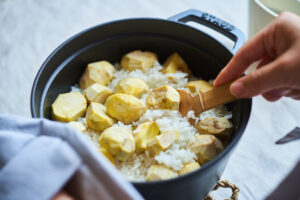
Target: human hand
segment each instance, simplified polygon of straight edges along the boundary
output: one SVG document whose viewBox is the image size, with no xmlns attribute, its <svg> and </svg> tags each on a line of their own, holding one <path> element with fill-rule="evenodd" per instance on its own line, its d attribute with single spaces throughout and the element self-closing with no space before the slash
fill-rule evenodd
<svg viewBox="0 0 300 200">
<path fill-rule="evenodd" d="M 52 199 L 53 200 L 74 200 L 72 197 L 65 192 L 63 191 L 61 191 L 57 193 Z"/>
<path fill-rule="evenodd" d="M 270 101 L 275 101 L 285 96 L 300 100 L 300 17 L 291 13 L 285 12 L 280 14 L 277 18 L 255 36 L 248 41 L 237 53 L 220 73 L 214 83 L 215 86 L 219 86 L 233 80 L 238 79 L 231 85 L 230 90 L 233 95 L 240 98 L 249 98 L 261 94 L 266 99 Z M 256 70 L 242 77 L 239 77 L 248 69 L 249 65 L 258 60 L 261 60 Z"/>
</svg>

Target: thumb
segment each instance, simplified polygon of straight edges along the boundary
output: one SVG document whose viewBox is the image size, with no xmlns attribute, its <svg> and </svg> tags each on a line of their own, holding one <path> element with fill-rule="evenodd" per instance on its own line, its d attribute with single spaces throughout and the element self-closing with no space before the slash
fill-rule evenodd
<svg viewBox="0 0 300 200">
<path fill-rule="evenodd" d="M 283 59 L 278 59 L 256 70 L 237 80 L 233 83 L 232 84 L 230 88 L 230 92 L 235 96 L 241 98 L 250 98 L 257 95 L 262 94 L 266 92 L 274 89 L 283 87 L 285 84 L 284 77 L 285 79 L 284 72 L 284 66 L 281 61 Z"/>
</svg>

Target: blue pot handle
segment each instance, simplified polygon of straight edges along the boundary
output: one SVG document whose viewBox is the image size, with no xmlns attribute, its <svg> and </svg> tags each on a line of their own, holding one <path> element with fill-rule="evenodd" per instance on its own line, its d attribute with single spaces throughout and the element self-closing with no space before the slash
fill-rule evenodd
<svg viewBox="0 0 300 200">
<path fill-rule="evenodd" d="M 238 50 L 242 45 L 243 45 L 245 40 L 245 36 L 242 31 L 237 28 L 234 26 L 212 15 L 205 12 L 193 9 L 191 9 L 178 14 L 174 16 L 169 18 L 169 20 L 177 22 L 185 23 L 191 21 L 204 25 L 218 32 L 227 37 L 235 42 L 235 43 L 234 47 L 230 50 L 234 55 Z"/>
</svg>

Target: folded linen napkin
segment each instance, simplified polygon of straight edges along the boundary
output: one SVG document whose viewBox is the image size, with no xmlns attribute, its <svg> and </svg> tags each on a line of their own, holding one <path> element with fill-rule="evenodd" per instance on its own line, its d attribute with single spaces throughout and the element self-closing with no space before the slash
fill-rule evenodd
<svg viewBox="0 0 300 200">
<path fill-rule="evenodd" d="M 122 178 L 122 176 L 93 146 L 84 135 L 65 124 L 44 119 L 31 119 L 9 115 L 0 115 L 0 199 L 11 200 L 37 200 L 50 199 L 59 191 L 63 188 L 76 199 L 87 199 L 91 200 L 98 199 L 120 199 L 124 200 L 131 199 L 143 199 L 142 197 L 129 182 Z"/>
</svg>

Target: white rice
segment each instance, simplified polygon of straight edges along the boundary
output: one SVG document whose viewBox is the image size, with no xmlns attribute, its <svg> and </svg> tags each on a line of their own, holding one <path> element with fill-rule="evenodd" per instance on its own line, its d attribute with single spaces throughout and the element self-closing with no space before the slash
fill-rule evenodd
<svg viewBox="0 0 300 200">
<path fill-rule="evenodd" d="M 232 117 L 232 112 L 228 111 L 226 107 L 223 105 L 219 105 L 221 106 L 218 106 L 209 110 L 203 112 L 199 114 L 199 119 L 202 120 L 206 118 L 217 117 L 217 118 L 219 117 L 223 117 L 229 119 L 233 118 Z"/>
<path fill-rule="evenodd" d="M 138 121 L 132 123 L 132 125 L 124 125 L 121 121 L 113 126 L 126 126 L 132 130 L 132 127 L 148 121 L 156 121 L 157 124 L 161 132 L 175 129 L 179 131 L 180 135 L 179 139 L 165 151 L 154 157 L 150 156 L 148 150 L 140 154 L 134 153 L 127 161 L 122 162 L 115 159 L 115 165 L 126 178 L 131 181 L 145 181 L 148 168 L 154 164 L 163 164 L 175 170 L 180 170 L 185 164 L 196 160 L 196 155 L 189 150 L 189 146 L 190 144 L 198 133 L 196 129 L 188 123 L 188 119 L 192 118 L 196 121 L 211 117 L 224 117 L 229 119 L 232 117 L 232 113 L 227 111 L 225 106 L 222 105 L 202 113 L 195 117 L 194 111 L 190 111 L 185 118 L 181 117 L 179 111 L 163 110 L 146 110 L 143 116 L 142 115 Z M 114 78 L 110 83 L 108 87 L 113 91 L 118 82 L 124 78 L 131 77 L 141 78 L 143 80 L 149 85 L 150 90 L 165 84 L 169 85 L 177 89 L 187 89 L 184 88 L 188 81 L 188 74 L 182 72 L 178 72 L 174 74 L 164 74 L 159 71 L 163 68 L 157 61 L 153 68 L 145 72 L 138 70 L 129 72 L 122 69 L 114 73 Z M 101 133 L 96 132 L 90 129 L 85 133 L 95 145 L 99 149 L 99 137 Z M 78 87 L 78 85 L 76 85 L 71 88 L 72 91 L 77 91 L 82 92 Z M 140 99 L 144 102 L 148 94 L 144 94 Z M 78 120 L 82 122 L 87 126 L 85 117 Z M 119 64 L 115 64 L 116 69 L 120 69 Z"/>
<path fill-rule="evenodd" d="M 109 87 L 113 92 L 115 87 L 118 83 L 122 79 L 130 77 L 139 78 L 146 82 L 149 86 L 151 88 L 156 88 L 162 85 L 166 84 L 175 88 L 182 88 L 186 85 L 188 80 L 187 79 L 188 74 L 182 72 L 178 72 L 174 74 L 164 74 L 159 71 L 163 68 L 158 62 L 154 62 L 154 67 L 145 72 L 141 71 L 142 70 L 127 71 L 122 69 L 114 73 L 114 78 L 110 83 L 108 87 Z"/>
<path fill-rule="evenodd" d="M 193 153 L 187 148 L 179 148 L 179 146 L 175 144 L 170 147 L 170 148 L 163 152 L 162 152 L 157 156 L 155 156 L 155 159 L 158 163 L 163 164 L 172 168 L 175 170 L 180 170 L 184 165 L 186 163 L 192 162 L 196 160 L 197 156 Z"/>
<path fill-rule="evenodd" d="M 78 92 L 83 93 L 83 91 L 79 88 L 78 84 L 73 85 L 75 86 L 71 86 L 71 91 L 74 92 Z"/>
<path fill-rule="evenodd" d="M 129 159 L 124 162 L 116 160 L 115 161 L 116 166 L 119 170 L 128 180 L 137 182 L 144 181 L 147 174 L 147 172 L 150 166 L 157 163 L 154 159 L 154 158 L 150 156 L 148 152 L 146 151 L 145 153 L 139 154 L 134 153 Z"/>
</svg>

